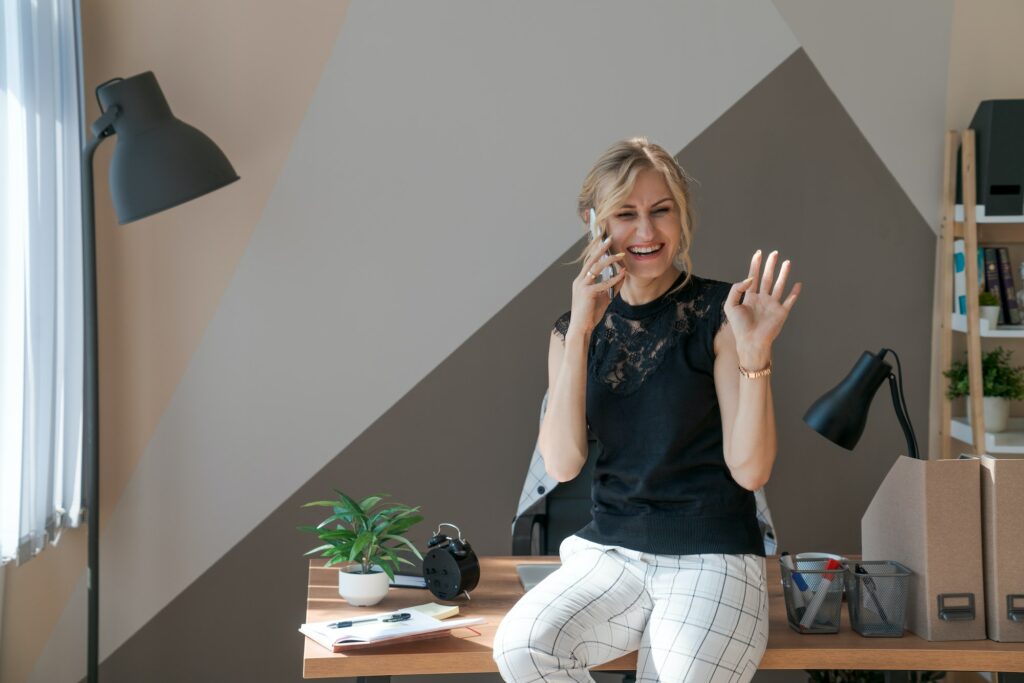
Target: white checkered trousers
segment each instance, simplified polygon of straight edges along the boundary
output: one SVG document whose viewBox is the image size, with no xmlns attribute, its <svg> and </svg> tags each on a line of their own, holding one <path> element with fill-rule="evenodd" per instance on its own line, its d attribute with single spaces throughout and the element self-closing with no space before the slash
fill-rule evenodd
<svg viewBox="0 0 1024 683">
<path fill-rule="evenodd" d="M 572 534 L 559 545 L 561 567 L 528 591 L 506 614 L 495 635 L 493 656 L 504 682 L 594 682 L 588 669 L 638 650 L 637 682 L 688 683 L 746 683 L 753 677 L 768 641 L 768 602 L 764 558 L 758 555 L 714 554 L 680 555 L 653 554 L 592 542 Z"/>
</svg>

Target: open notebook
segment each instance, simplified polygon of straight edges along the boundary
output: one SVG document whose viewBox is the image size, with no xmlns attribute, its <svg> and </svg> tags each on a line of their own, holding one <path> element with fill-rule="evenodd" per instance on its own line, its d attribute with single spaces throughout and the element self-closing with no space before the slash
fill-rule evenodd
<svg viewBox="0 0 1024 683">
<path fill-rule="evenodd" d="M 432 617 L 415 608 L 409 608 L 373 614 L 358 614 L 347 618 L 352 619 L 364 619 L 376 617 L 385 617 L 398 613 L 409 613 L 409 618 L 403 621 L 390 623 L 378 620 L 358 623 L 349 626 L 337 627 L 341 620 L 335 620 L 302 624 L 299 631 L 322 646 L 334 652 L 343 652 L 385 644 L 423 639 L 448 635 L 452 629 L 485 622 L 483 617 L 470 617 L 443 620 Z"/>
</svg>

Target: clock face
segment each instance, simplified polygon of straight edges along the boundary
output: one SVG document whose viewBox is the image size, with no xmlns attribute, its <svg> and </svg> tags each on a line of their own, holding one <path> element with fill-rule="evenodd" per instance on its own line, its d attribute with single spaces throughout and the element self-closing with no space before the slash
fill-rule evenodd
<svg viewBox="0 0 1024 683">
<path fill-rule="evenodd" d="M 423 574 L 428 587 L 434 595 L 442 599 L 451 599 L 457 596 L 460 592 L 459 586 L 462 578 L 462 572 L 455 558 L 446 549 L 434 548 L 424 556 L 423 567 Z"/>
</svg>

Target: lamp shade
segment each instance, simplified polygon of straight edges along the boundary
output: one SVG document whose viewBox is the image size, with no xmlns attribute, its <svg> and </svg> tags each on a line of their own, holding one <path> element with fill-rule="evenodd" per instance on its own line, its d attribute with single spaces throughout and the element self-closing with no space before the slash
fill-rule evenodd
<svg viewBox="0 0 1024 683">
<path fill-rule="evenodd" d="M 102 108 L 106 111 L 117 106 L 119 113 L 111 125 L 118 138 L 109 170 L 110 190 L 119 224 L 123 224 L 146 217 L 213 191 L 233 182 L 239 177 L 224 154 L 212 140 L 200 131 L 174 117 L 153 73 L 146 72 L 126 79 L 116 79 L 100 87 L 96 92 Z"/>
<path fill-rule="evenodd" d="M 892 367 L 877 355 L 865 351 L 848 375 L 837 385 L 816 401 L 808 410 L 803 419 L 813 429 L 833 442 L 849 450 L 855 447 L 863 432 L 872 400 L 882 382 L 891 374 Z"/>
</svg>

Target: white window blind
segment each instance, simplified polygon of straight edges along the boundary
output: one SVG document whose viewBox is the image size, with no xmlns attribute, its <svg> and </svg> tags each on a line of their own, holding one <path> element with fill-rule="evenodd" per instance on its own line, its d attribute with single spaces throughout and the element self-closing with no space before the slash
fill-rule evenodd
<svg viewBox="0 0 1024 683">
<path fill-rule="evenodd" d="M 78 10 L 74 0 L 5 0 L 0 11 L 0 242 L 0 563 L 26 561 L 56 540 L 64 527 L 77 525 L 81 517 L 83 362 L 81 204 L 80 172 L 83 122 Z"/>
</svg>

